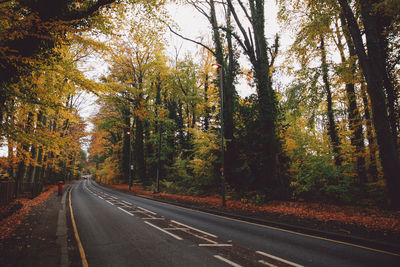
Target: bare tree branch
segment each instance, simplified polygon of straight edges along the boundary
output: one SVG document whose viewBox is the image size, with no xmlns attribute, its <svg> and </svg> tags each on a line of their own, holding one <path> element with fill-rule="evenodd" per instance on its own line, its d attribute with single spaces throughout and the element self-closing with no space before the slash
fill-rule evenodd
<svg viewBox="0 0 400 267">
<path fill-rule="evenodd" d="M 203 47 L 213 54 L 215 57 L 215 52 L 210 48 L 202 43 L 191 39 L 183 36 L 183 35 L 180 34 L 176 32 L 168 25 L 167 25 L 170 31 L 176 35 L 183 39 L 194 43 Z"/>
<path fill-rule="evenodd" d="M 238 2 L 242 9 L 245 14 L 245 15 L 251 24 L 252 20 L 248 13 L 246 8 L 241 0 L 238 0 Z"/>
<path fill-rule="evenodd" d="M 194 7 L 209 20 L 210 20 L 210 17 L 206 11 L 204 11 L 204 9 L 198 5 L 195 1 L 191 0 L 185 0 Z"/>
<path fill-rule="evenodd" d="M 271 68 L 274 64 L 274 62 L 278 54 L 279 44 L 279 36 L 278 33 L 275 37 L 275 39 L 274 44 L 272 48 L 274 49 L 272 50 L 273 49 L 268 49 L 269 53 L 270 53 L 271 61 L 269 65 Z"/>
<path fill-rule="evenodd" d="M 235 21 L 241 32 L 243 36 L 244 40 L 244 42 L 240 42 L 246 46 L 246 50 L 250 58 L 255 58 L 254 53 L 254 46 L 252 46 L 248 36 L 236 12 L 231 0 L 227 0 L 229 7 L 231 10 L 231 12 L 234 17 Z M 238 40 L 238 37 L 235 33 L 234 37 Z"/>
</svg>

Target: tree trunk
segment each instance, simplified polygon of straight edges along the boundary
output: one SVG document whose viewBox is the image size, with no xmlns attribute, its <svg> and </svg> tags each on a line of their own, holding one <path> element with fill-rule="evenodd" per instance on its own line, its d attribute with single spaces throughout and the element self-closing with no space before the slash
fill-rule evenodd
<svg viewBox="0 0 400 267">
<path fill-rule="evenodd" d="M 372 107 L 373 119 L 384 176 L 387 182 L 387 187 L 392 208 L 400 209 L 400 177 L 399 179 L 400 167 L 398 155 L 396 149 L 397 145 L 394 141 L 391 127 L 387 111 L 386 99 L 383 86 L 385 70 L 381 68 L 379 63 L 382 57 L 382 53 L 379 40 L 381 34 L 378 31 L 378 22 L 373 10 L 374 2 L 367 0 L 362 1 L 360 6 L 363 24 L 367 43 L 368 55 L 365 50 L 360 29 L 347 0 L 338 0 L 346 18 L 346 22 L 349 28 L 361 67 L 367 83 L 367 90 L 370 97 Z"/>
<path fill-rule="evenodd" d="M 364 138 L 361 118 L 358 106 L 357 105 L 357 101 L 354 84 L 356 67 L 355 63 L 352 58 L 356 56 L 354 45 L 352 43 L 349 31 L 345 24 L 345 18 L 343 14 L 340 14 L 340 19 L 342 26 L 342 28 L 348 49 L 351 62 L 351 69 L 352 77 L 351 75 L 352 82 L 347 82 L 345 86 L 346 95 L 348 102 L 348 112 L 349 126 L 351 133 L 350 139 L 352 145 L 355 149 L 354 157 L 356 158 L 356 162 L 357 174 L 359 182 L 363 184 L 367 182 L 366 170 L 365 165 L 365 157 L 364 159 L 365 151 Z M 338 36 L 338 46 L 343 64 L 346 60 L 344 53 L 344 48 L 341 43 L 340 36 Z"/>
<path fill-rule="evenodd" d="M 336 123 L 334 119 L 334 113 L 333 109 L 332 96 L 331 92 L 329 79 L 328 74 L 328 68 L 326 56 L 326 53 L 323 36 L 321 36 L 320 51 L 321 49 L 321 67 L 324 85 L 326 93 L 327 101 L 327 105 L 328 127 L 328 134 L 330 138 L 336 166 L 341 166 L 342 160 L 341 154 L 340 143 Z"/>
<path fill-rule="evenodd" d="M 124 125 L 123 130 L 123 137 L 122 158 L 122 177 L 123 181 L 127 182 L 129 181 L 130 167 L 131 161 L 130 163 L 131 158 L 130 153 L 131 155 L 131 141 L 132 131 L 130 123 L 130 104 L 127 100 L 125 105 L 122 109 L 122 116 Z"/>
<path fill-rule="evenodd" d="M 203 129 L 206 133 L 209 129 L 210 119 L 210 109 L 208 105 L 208 95 L 209 81 L 209 77 L 208 73 L 205 73 L 204 88 L 204 102 L 206 106 L 205 108 L 204 115 L 203 125 Z"/>
<path fill-rule="evenodd" d="M 135 164 L 134 169 L 135 167 L 136 178 L 142 181 L 143 186 L 147 185 L 147 181 L 145 176 L 146 174 L 144 155 L 144 151 L 143 126 L 143 121 L 138 117 L 140 116 L 136 116 L 135 119 L 136 123 L 135 132 L 134 149 L 135 157 Z"/>
<path fill-rule="evenodd" d="M 19 162 L 17 170 L 16 179 L 16 194 L 20 193 L 23 189 L 23 185 L 25 177 L 26 172 L 27 156 L 29 152 L 29 148 L 28 144 L 24 143 L 21 144 L 21 150 L 19 154 Z M 31 130 L 33 122 L 33 114 L 29 111 L 26 123 L 25 132 L 26 134 Z"/>
<path fill-rule="evenodd" d="M 361 91 L 364 107 L 364 112 L 366 128 L 369 152 L 369 164 L 368 171 L 372 181 L 377 181 L 378 179 L 377 163 L 376 156 L 376 141 L 374 137 L 372 123 L 370 113 L 370 106 L 367 95 L 365 85 L 364 83 L 361 83 Z"/>
</svg>

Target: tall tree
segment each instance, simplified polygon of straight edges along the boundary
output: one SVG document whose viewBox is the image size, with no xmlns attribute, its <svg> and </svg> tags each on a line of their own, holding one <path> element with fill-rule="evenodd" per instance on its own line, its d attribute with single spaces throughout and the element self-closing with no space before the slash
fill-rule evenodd
<svg viewBox="0 0 400 267">
<path fill-rule="evenodd" d="M 327 112 L 328 122 L 328 134 L 330 138 L 335 159 L 335 165 L 340 166 L 342 162 L 339 135 L 338 137 L 338 132 L 334 116 L 332 99 L 332 95 L 330 83 L 328 76 L 328 68 L 326 56 L 326 52 L 324 38 L 321 34 L 320 39 L 321 63 L 322 75 L 324 86 L 326 93 Z"/>
<path fill-rule="evenodd" d="M 384 34 L 385 27 L 380 24 L 381 20 L 386 21 L 385 14 L 376 6 L 382 1 L 364 0 L 356 1 L 359 6 L 361 15 L 362 27 L 358 23 L 351 7 L 347 0 L 338 0 L 342 11 L 345 17 L 356 52 L 359 61 L 367 84 L 367 90 L 370 97 L 372 108 L 374 126 L 376 134 L 384 176 L 386 180 L 392 207 L 400 209 L 400 194 L 397 193 L 400 189 L 400 180 L 398 176 L 400 172 L 400 165 L 397 148 L 397 134 L 393 136 L 395 129 L 392 128 L 387 110 L 388 108 L 386 100 L 384 84 L 387 73 L 383 43 L 382 41 Z M 365 33 L 366 44 L 365 46 L 360 28 L 363 28 Z"/>
<path fill-rule="evenodd" d="M 244 17 L 251 26 L 252 31 L 246 32 L 243 19 L 239 16 L 231 0 L 226 1 L 241 35 L 241 37 L 232 31 L 228 30 L 236 40 L 249 58 L 253 68 L 255 81 L 257 90 L 260 128 L 262 146 L 264 153 L 261 154 L 260 178 L 256 182 L 258 188 L 277 188 L 284 192 L 287 184 L 281 172 L 280 167 L 279 158 L 281 151 L 281 144 L 277 132 L 278 105 L 275 91 L 272 85 L 272 78 L 274 61 L 278 51 L 278 36 L 276 36 L 274 44 L 270 47 L 267 43 L 265 33 L 265 9 L 263 0 L 249 0 L 247 8 L 242 1 L 238 1 L 240 7 L 245 16 Z"/>
</svg>

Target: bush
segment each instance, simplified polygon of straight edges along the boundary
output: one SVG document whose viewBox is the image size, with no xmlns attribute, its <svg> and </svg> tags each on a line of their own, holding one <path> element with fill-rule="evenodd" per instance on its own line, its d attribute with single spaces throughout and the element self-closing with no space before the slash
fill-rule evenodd
<svg viewBox="0 0 400 267">
<path fill-rule="evenodd" d="M 350 189 L 352 185 L 352 182 L 350 178 L 343 178 L 340 171 L 331 161 L 328 156 L 317 156 L 309 155 L 306 159 L 300 163 L 296 164 L 298 166 L 293 166 L 297 171 L 295 176 L 291 184 L 291 187 L 293 191 L 293 197 L 298 200 L 317 201 L 332 202 L 337 204 L 342 203 L 349 203 L 352 199 L 350 193 Z"/>
</svg>

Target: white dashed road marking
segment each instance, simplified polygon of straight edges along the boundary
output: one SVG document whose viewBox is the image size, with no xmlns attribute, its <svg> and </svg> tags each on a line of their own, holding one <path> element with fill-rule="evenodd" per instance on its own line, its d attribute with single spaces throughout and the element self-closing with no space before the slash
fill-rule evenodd
<svg viewBox="0 0 400 267">
<path fill-rule="evenodd" d="M 173 220 L 170 221 L 176 224 L 180 225 L 193 230 L 204 234 L 212 237 L 217 238 L 217 236 L 206 232 L 190 226 L 184 224 Z"/>
<path fill-rule="evenodd" d="M 173 237 L 178 240 L 183 240 L 182 238 L 165 230 L 157 226 L 146 221 L 143 221 L 147 224 L 153 227 L 154 228 L 159 230 Z"/>
<path fill-rule="evenodd" d="M 124 212 L 132 216 L 133 216 L 135 215 L 131 213 L 119 207 L 117 208 Z"/>
<path fill-rule="evenodd" d="M 275 256 L 269 254 L 261 251 L 256 251 L 256 253 L 262 255 L 282 262 L 296 267 L 303 267 L 303 266 L 289 261 Z"/>
<path fill-rule="evenodd" d="M 214 257 L 232 266 L 237 267 L 241 267 L 241 265 L 235 263 L 223 257 L 218 255 L 214 255 Z"/>
</svg>

